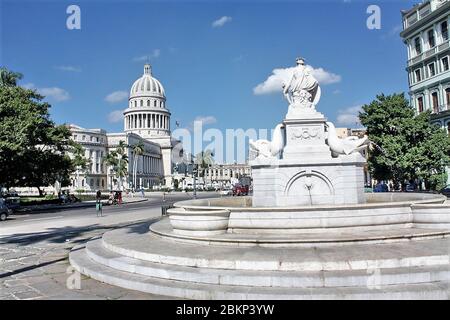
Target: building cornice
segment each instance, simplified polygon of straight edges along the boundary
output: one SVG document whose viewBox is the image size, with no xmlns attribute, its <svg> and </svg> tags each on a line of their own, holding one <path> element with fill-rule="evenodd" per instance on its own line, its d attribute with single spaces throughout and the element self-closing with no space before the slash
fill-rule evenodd
<svg viewBox="0 0 450 320">
<path fill-rule="evenodd" d="M 450 6 L 450 2 L 447 2 L 440 7 L 433 11 L 425 17 L 419 20 L 407 28 L 403 30 L 400 34 L 401 37 L 405 39 L 419 31 L 417 30 L 422 28 L 427 24 L 434 21 L 436 17 L 442 14 L 449 14 Z M 418 8 L 414 8 L 412 9 L 416 9 Z"/>
</svg>

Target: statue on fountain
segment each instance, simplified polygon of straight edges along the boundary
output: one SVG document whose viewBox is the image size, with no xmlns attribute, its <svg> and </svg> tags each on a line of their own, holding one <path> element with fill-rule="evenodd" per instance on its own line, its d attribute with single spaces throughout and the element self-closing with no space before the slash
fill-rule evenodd
<svg viewBox="0 0 450 320">
<path fill-rule="evenodd" d="M 297 65 L 288 84 L 283 84 L 283 93 L 290 105 L 289 108 L 289 112 L 302 111 L 315 111 L 315 107 L 319 102 L 321 94 L 321 90 L 318 82 L 312 74 L 310 68 L 305 65 L 305 59 L 300 57 L 296 59 Z"/>
</svg>

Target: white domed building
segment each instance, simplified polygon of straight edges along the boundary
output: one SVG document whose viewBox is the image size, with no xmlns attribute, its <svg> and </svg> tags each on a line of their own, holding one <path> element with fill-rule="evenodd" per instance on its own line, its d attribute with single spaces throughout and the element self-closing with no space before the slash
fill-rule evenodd
<svg viewBox="0 0 450 320">
<path fill-rule="evenodd" d="M 144 69 L 144 74 L 134 82 L 131 88 L 127 107 L 124 111 L 124 133 L 108 133 L 101 129 L 87 129 L 74 125 L 69 126 L 72 133 L 72 138 L 83 146 L 85 150 L 85 155 L 90 161 L 90 167 L 85 171 L 80 170 L 72 176 L 72 189 L 79 189 L 90 190 L 133 189 L 133 166 L 134 162 L 132 146 L 142 141 L 144 148 L 144 153 L 137 158 L 136 188 L 151 188 L 156 185 L 170 187 L 172 183 L 172 177 L 173 159 L 177 159 L 183 152 L 180 141 L 171 137 L 170 122 L 171 112 L 167 109 L 165 92 L 162 85 L 152 74 L 150 64 L 145 64 Z M 128 176 L 119 181 L 112 170 L 102 160 L 110 152 L 116 149 L 122 140 L 128 147 L 126 152 L 129 160 L 128 167 Z"/>
</svg>

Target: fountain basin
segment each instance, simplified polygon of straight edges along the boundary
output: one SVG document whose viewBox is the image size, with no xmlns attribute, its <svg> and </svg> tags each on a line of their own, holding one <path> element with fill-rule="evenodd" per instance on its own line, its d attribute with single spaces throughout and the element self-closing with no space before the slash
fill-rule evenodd
<svg viewBox="0 0 450 320">
<path fill-rule="evenodd" d="M 207 236 L 227 233 L 230 212 L 224 209 L 218 210 L 186 210 L 182 208 L 176 208 L 168 210 L 169 217 L 174 233 L 181 235 L 194 235 Z"/>
<path fill-rule="evenodd" d="M 174 207 L 184 211 L 183 215 L 187 217 L 191 211 L 193 215 L 212 213 L 223 210 L 228 213 L 228 220 L 226 224 L 226 213 L 221 216 L 222 228 L 227 224 L 226 232 L 240 234 L 282 234 L 337 232 L 372 231 L 405 228 L 413 228 L 415 222 L 420 222 L 423 226 L 440 228 L 444 227 L 439 222 L 445 224 L 449 221 L 450 211 L 447 206 L 443 204 L 447 197 L 435 194 L 409 193 L 375 193 L 366 195 L 367 202 L 363 204 L 339 205 L 302 206 L 292 207 L 252 207 L 252 197 L 227 198 L 191 200 L 176 203 Z M 433 206 L 442 212 L 438 215 L 422 214 L 428 207 Z M 201 236 L 203 232 L 196 233 L 186 221 L 185 225 L 191 228 L 180 232 L 189 231 L 190 235 L 196 235 Z M 182 226 L 172 224 L 179 234 Z M 426 219 L 434 219 L 428 223 Z M 418 218 L 413 218 L 416 213 Z"/>
</svg>

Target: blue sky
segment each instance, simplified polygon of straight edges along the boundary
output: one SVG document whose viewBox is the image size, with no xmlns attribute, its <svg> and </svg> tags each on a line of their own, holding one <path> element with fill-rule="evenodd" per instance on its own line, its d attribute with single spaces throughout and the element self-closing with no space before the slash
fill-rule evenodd
<svg viewBox="0 0 450 320">
<path fill-rule="evenodd" d="M 126 100 L 110 102 L 105 98 L 113 92 L 128 91 L 132 84 L 143 72 L 143 56 L 150 56 L 154 76 L 160 80 L 165 88 L 168 105 L 172 113 L 172 128 L 176 120 L 186 127 L 197 117 L 208 119 L 205 123 L 222 130 L 228 128 L 272 128 L 282 120 L 287 110 L 287 105 L 280 92 L 255 94 L 254 88 L 265 82 L 274 69 L 292 67 L 298 55 L 304 56 L 312 67 L 323 69 L 322 99 L 317 108 L 339 126 L 355 127 L 352 118 L 359 105 L 370 102 L 377 94 L 407 91 L 406 49 L 399 36 L 401 25 L 400 10 L 410 8 L 416 1 L 295 1 L 279 2 L 269 1 L 199 2 L 177 1 L 9 1 L 3 0 L 1 6 L 1 65 L 24 74 L 21 85 L 36 88 L 44 94 L 52 105 L 51 116 L 58 123 L 74 123 L 87 128 L 103 128 L 109 131 L 122 131 L 123 121 L 114 122 L 111 113 L 126 108 Z M 66 25 L 66 9 L 69 4 L 78 4 L 81 9 L 81 30 L 67 30 Z M 366 26 L 367 6 L 375 3 L 381 7 L 381 30 L 369 30 Z"/>
</svg>

